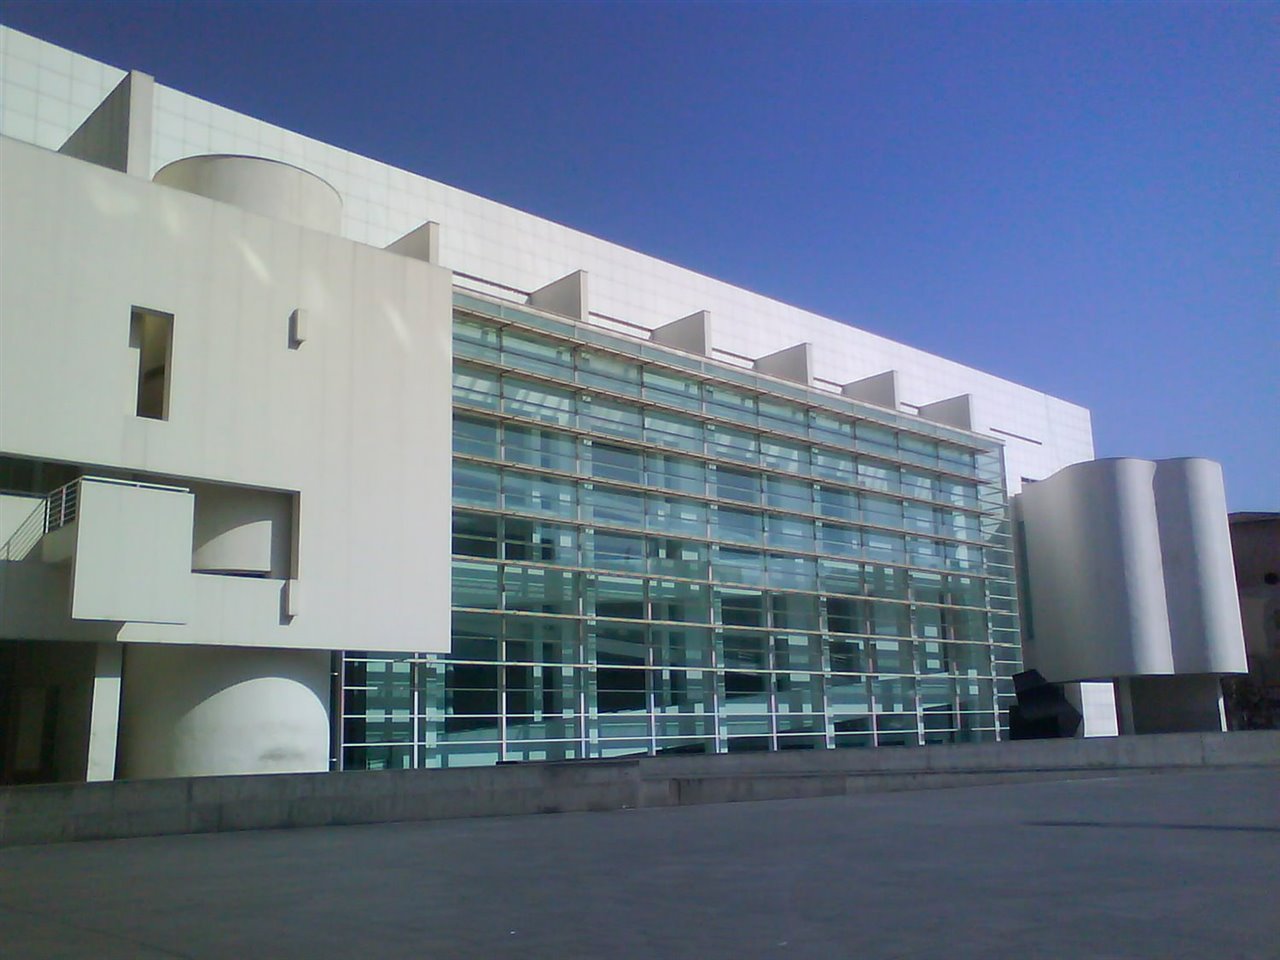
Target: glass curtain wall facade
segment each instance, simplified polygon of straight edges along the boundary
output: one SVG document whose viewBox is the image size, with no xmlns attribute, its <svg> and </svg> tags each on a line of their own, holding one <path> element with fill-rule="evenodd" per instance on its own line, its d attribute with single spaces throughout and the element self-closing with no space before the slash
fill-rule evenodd
<svg viewBox="0 0 1280 960">
<path fill-rule="evenodd" d="M 899 745 L 998 740 L 1020 654 L 1008 506 L 998 442 L 582 324 L 460 292 L 454 294 L 453 643 L 449 655 L 347 654 L 342 666 L 341 755 L 344 768 L 439 767 L 661 753 Z"/>
</svg>

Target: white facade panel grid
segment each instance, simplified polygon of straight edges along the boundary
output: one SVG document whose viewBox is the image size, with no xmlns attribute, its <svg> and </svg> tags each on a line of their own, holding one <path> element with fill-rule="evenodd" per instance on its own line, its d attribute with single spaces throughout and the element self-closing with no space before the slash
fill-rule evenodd
<svg viewBox="0 0 1280 960">
<path fill-rule="evenodd" d="M 441 265 L 527 292 L 581 268 L 591 276 L 592 311 L 651 328 L 699 310 L 710 310 L 718 349 L 754 358 L 806 341 L 813 343 L 817 378 L 841 384 L 892 369 L 900 371 L 901 398 L 909 409 L 962 393 L 974 395 L 975 430 L 994 433 L 1005 443 L 1009 486 L 1016 493 L 1023 477 L 1042 478 L 1066 465 L 1093 457 L 1089 412 L 1079 406 L 834 320 L 799 309 L 473 194 L 338 148 L 157 84 L 155 88 L 151 172 L 186 156 L 209 153 L 253 154 L 300 166 L 329 181 L 343 197 L 343 236 L 382 248 L 427 220 L 441 222 Z M 0 28 L 5 106 L 0 132 L 56 149 L 124 73 L 6 28 Z M 33 78 L 37 84 L 36 99 L 21 92 Z M 41 112 L 37 118 L 28 115 L 36 104 Z"/>
</svg>

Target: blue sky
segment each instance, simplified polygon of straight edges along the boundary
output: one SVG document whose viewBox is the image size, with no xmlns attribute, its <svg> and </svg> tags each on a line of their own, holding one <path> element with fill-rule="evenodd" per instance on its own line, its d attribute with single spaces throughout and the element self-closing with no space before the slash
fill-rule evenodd
<svg viewBox="0 0 1280 960">
<path fill-rule="evenodd" d="M 1224 463 L 1231 510 L 1280 510 L 1280 309 L 1277 298 L 1280 225 L 1280 77 L 1276 64 L 1280 4 L 725 3 L 73 3 L 6 0 L 0 21 L 98 59 L 150 73 L 167 85 L 1080 403 L 1092 409 L 1097 456 L 1207 456 Z"/>
</svg>

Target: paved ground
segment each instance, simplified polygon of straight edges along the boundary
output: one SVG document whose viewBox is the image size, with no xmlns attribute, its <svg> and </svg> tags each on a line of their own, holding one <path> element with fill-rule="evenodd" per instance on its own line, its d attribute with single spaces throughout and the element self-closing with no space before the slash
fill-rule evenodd
<svg viewBox="0 0 1280 960">
<path fill-rule="evenodd" d="M 0 957 L 18 958 L 369 958 L 602 958 L 981 958 L 985 959 L 1280 958 L 1280 770 L 1176 774 L 701 807 L 123 840 L 0 850 Z"/>
</svg>

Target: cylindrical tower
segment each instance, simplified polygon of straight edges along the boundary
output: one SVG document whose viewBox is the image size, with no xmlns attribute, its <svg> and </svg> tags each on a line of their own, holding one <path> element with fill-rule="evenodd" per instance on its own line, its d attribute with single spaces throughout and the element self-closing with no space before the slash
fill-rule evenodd
<svg viewBox="0 0 1280 960">
<path fill-rule="evenodd" d="M 339 234 L 341 229 L 342 197 L 327 181 L 303 169 L 281 162 L 257 157 L 230 155 L 204 155 L 184 158 L 167 164 L 153 178 L 156 183 L 234 205 L 250 212 L 332 234 Z"/>
</svg>

